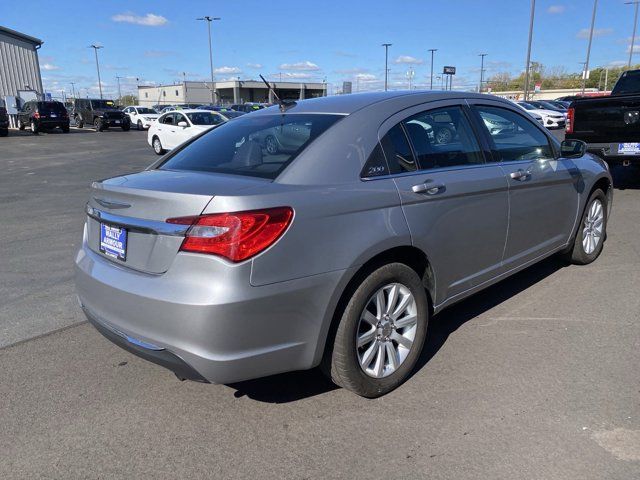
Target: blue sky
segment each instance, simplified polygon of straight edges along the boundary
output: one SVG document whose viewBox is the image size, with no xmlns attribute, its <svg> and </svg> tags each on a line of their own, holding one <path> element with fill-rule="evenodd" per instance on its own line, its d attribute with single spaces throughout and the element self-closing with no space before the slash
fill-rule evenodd
<svg viewBox="0 0 640 480">
<path fill-rule="evenodd" d="M 257 77 L 259 72 L 269 78 L 298 81 L 321 81 L 326 78 L 331 90 L 339 89 L 344 80 L 350 80 L 362 90 L 381 89 L 384 76 L 384 42 L 392 43 L 389 52 L 390 88 L 408 88 L 407 71 L 414 68 L 413 85 L 428 86 L 430 61 L 428 48 L 437 48 L 434 71 L 441 72 L 443 65 L 455 65 L 458 70 L 453 86 L 470 89 L 477 85 L 480 67 L 479 53 L 486 53 L 487 76 L 504 70 L 516 74 L 524 69 L 529 21 L 530 0 L 371 0 L 304 2 L 289 0 L 195 0 L 61 1 L 29 0 L 27 8 L 23 0 L 0 0 L 0 24 L 45 40 L 40 55 L 45 88 L 58 96 L 61 89 L 70 92 L 72 82 L 92 94 L 98 89 L 93 52 L 87 45 L 98 43 L 105 47 L 99 52 L 104 89 L 114 95 L 117 75 L 122 77 L 123 93 L 133 91 L 138 77 L 141 84 L 155 84 L 182 81 L 184 71 L 188 80 L 208 79 L 209 65 L 206 25 L 194 19 L 206 15 L 222 17 L 213 27 L 214 65 L 217 79 Z M 579 71 L 585 58 L 593 0 L 537 0 L 532 59 L 550 67 L 562 67 L 569 72 Z M 624 0 L 599 0 L 591 58 L 591 66 L 626 64 L 633 25 L 633 7 L 624 4 Z"/>
</svg>

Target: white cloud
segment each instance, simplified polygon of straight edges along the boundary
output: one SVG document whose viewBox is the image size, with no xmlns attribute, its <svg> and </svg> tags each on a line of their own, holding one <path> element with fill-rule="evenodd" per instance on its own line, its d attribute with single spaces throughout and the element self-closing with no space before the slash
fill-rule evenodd
<svg viewBox="0 0 640 480">
<path fill-rule="evenodd" d="M 357 75 L 356 76 L 356 77 L 359 81 L 364 82 L 366 82 L 375 81 L 377 77 L 375 75 L 371 74 L 362 73 Z"/>
<path fill-rule="evenodd" d="M 42 69 L 48 71 L 60 70 L 60 67 L 51 63 L 45 63 L 42 65 Z"/>
<path fill-rule="evenodd" d="M 136 24 L 137 25 L 149 26 L 154 27 L 163 26 L 167 24 L 168 20 L 164 17 L 160 15 L 149 13 L 143 16 L 136 15 L 132 13 L 128 12 L 127 13 L 119 14 L 113 16 L 112 19 L 115 22 Z"/>
<path fill-rule="evenodd" d="M 640 52 L 640 45 L 636 44 L 634 44 L 633 49 L 633 53 L 635 54 Z M 631 45 L 628 45 L 625 52 L 630 53 L 631 49 Z"/>
<path fill-rule="evenodd" d="M 303 62 L 299 62 L 291 64 L 282 64 L 278 67 L 282 70 L 287 70 L 308 71 L 315 71 L 320 70 L 320 67 L 316 64 L 309 61 L 305 61 Z"/>
<path fill-rule="evenodd" d="M 618 60 L 616 61 L 612 61 L 606 66 L 609 68 L 616 68 L 620 67 L 625 66 L 627 65 L 627 61 L 622 60 Z M 636 49 L 634 45 L 634 50 L 636 50 Z"/>
<path fill-rule="evenodd" d="M 397 57 L 394 61 L 395 64 L 421 64 L 425 62 L 421 59 L 416 58 L 412 56 L 406 55 L 402 55 Z"/>
<path fill-rule="evenodd" d="M 552 5 L 548 7 L 547 12 L 547 13 L 552 14 L 561 14 L 565 12 L 565 6 L 563 5 Z"/>
<path fill-rule="evenodd" d="M 263 65 L 259 63 L 246 63 L 247 67 L 254 69 L 259 69 L 263 68 Z"/>
<path fill-rule="evenodd" d="M 614 32 L 612 28 L 602 28 L 600 29 L 594 29 L 593 34 L 594 38 L 608 35 Z M 589 38 L 590 31 L 591 30 L 587 28 L 583 28 L 576 34 L 576 38 L 587 39 Z"/>
<path fill-rule="evenodd" d="M 221 74 L 235 74 L 240 73 L 243 71 L 239 68 L 234 66 L 233 67 L 227 66 L 223 66 L 218 68 L 214 69 L 214 73 Z"/>
</svg>

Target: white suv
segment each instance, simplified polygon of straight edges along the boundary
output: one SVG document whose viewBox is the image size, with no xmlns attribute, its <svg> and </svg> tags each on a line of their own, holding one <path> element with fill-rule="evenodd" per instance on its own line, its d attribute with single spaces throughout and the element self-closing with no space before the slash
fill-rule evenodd
<svg viewBox="0 0 640 480">
<path fill-rule="evenodd" d="M 156 121 L 159 116 L 158 112 L 148 107 L 138 106 L 129 106 L 122 111 L 129 116 L 130 120 L 132 126 L 136 126 L 139 130 L 148 129 L 152 123 Z"/>
</svg>

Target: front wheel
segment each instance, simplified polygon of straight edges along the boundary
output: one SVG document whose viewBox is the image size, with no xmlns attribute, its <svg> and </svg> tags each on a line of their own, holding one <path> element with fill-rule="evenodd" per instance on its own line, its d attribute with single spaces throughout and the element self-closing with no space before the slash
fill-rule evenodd
<svg viewBox="0 0 640 480">
<path fill-rule="evenodd" d="M 137 125 L 137 129 L 139 130 L 143 130 L 144 128 L 142 123 L 141 120 L 138 120 Z"/>
<path fill-rule="evenodd" d="M 567 260 L 574 264 L 583 265 L 591 263 L 601 254 L 606 237 L 607 215 L 607 198 L 603 190 L 597 189 L 591 195 L 586 205 L 580 225 L 574 241 L 573 247 L 566 255 Z"/>
<path fill-rule="evenodd" d="M 358 286 L 349 300 L 340 320 L 331 349 L 325 362 L 325 369 L 334 383 L 364 397 L 373 398 L 386 394 L 404 382 L 415 366 L 421 352 L 426 336 L 429 312 L 426 292 L 418 274 L 405 264 L 391 263 L 374 270 Z"/>
<path fill-rule="evenodd" d="M 156 135 L 152 140 L 152 144 L 154 152 L 158 155 L 163 155 L 165 152 L 160 140 Z"/>
<path fill-rule="evenodd" d="M 75 119 L 75 123 L 77 128 L 82 129 L 84 126 L 84 122 L 80 116 L 77 116 Z"/>
</svg>

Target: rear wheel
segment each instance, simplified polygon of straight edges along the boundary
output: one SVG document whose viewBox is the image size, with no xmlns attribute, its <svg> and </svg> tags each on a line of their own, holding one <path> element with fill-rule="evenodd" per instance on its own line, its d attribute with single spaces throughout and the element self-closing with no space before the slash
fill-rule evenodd
<svg viewBox="0 0 640 480">
<path fill-rule="evenodd" d="M 100 132 L 104 131 L 105 127 L 104 126 L 104 122 L 99 118 L 95 118 L 94 121 L 94 126 L 95 130 Z"/>
<path fill-rule="evenodd" d="M 603 190 L 597 189 L 591 195 L 588 201 L 572 248 L 566 255 L 567 260 L 574 264 L 585 265 L 591 263 L 599 256 L 602 251 L 604 241 L 606 237 L 607 213 L 607 198 Z"/>
<path fill-rule="evenodd" d="M 437 143 L 440 144 L 447 144 L 451 142 L 453 138 L 453 134 L 451 130 L 449 128 L 445 127 L 440 127 L 442 128 L 437 129 L 435 133 L 435 138 Z"/>
<path fill-rule="evenodd" d="M 30 131 L 34 134 L 38 134 L 39 130 L 38 126 L 33 119 L 30 122 Z"/>
<path fill-rule="evenodd" d="M 61 129 L 63 133 L 69 133 L 70 129 L 70 127 L 68 124 L 66 125 L 61 126 Z"/>
<path fill-rule="evenodd" d="M 154 136 L 152 140 L 152 144 L 154 152 L 158 155 L 162 155 L 166 152 L 162 146 L 160 139 L 156 136 Z"/>
<path fill-rule="evenodd" d="M 25 129 L 25 125 L 23 124 L 21 120 L 18 120 L 18 129 L 22 131 L 23 130 Z"/>
<path fill-rule="evenodd" d="M 414 367 L 421 352 L 426 335 L 428 319 L 428 303 L 426 293 L 418 274 L 408 266 L 400 263 L 393 263 L 382 266 L 370 273 L 357 288 L 349 300 L 340 320 L 333 344 L 325 363 L 327 372 L 334 383 L 365 397 L 372 398 L 386 394 L 404 382 Z"/>
<path fill-rule="evenodd" d="M 129 131 L 131 126 L 130 123 L 126 122 L 128 123 L 123 123 L 121 127 L 123 131 Z"/>
</svg>

